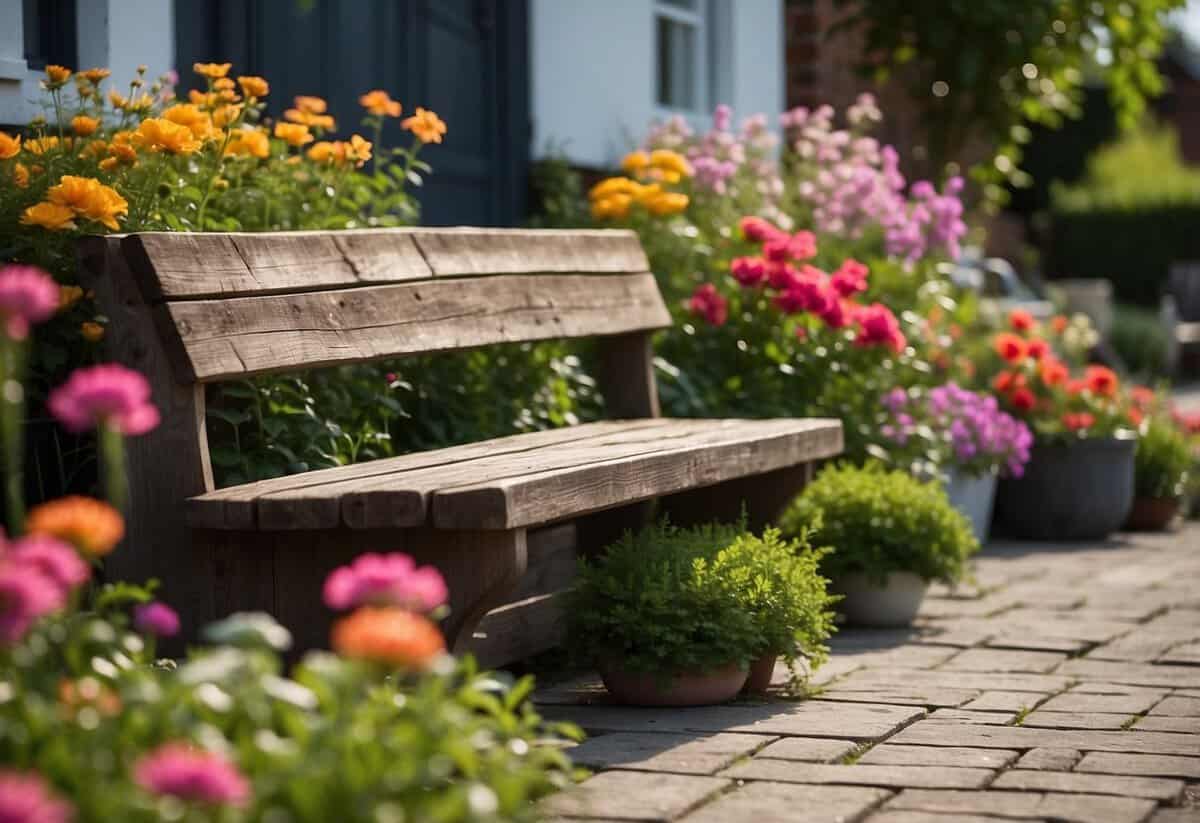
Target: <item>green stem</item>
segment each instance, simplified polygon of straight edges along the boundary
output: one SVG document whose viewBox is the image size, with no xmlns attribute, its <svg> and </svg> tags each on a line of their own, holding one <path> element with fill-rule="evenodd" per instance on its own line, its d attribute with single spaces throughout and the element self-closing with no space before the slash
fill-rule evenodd
<svg viewBox="0 0 1200 823">
<path fill-rule="evenodd" d="M 25 354 L 23 342 L 4 337 L 0 345 L 0 447 L 3 453 L 5 504 L 8 532 L 14 536 L 24 531 L 25 511 L 23 469 L 24 465 L 24 443 L 22 427 L 24 416 L 24 389 L 21 381 Z"/>
<path fill-rule="evenodd" d="M 245 109 L 235 119 L 226 125 L 224 137 L 221 145 L 217 152 L 212 171 L 208 177 L 205 188 L 198 210 L 197 227 L 198 231 L 204 231 L 204 220 L 207 206 L 216 180 L 219 176 L 222 169 L 225 152 L 231 140 L 232 135 L 236 126 L 240 125 Z"/>
<path fill-rule="evenodd" d="M 128 486 L 125 468 L 125 459 L 123 435 L 117 430 L 101 423 L 97 432 L 103 483 L 106 498 L 120 513 L 127 514 L 128 498 Z"/>
</svg>

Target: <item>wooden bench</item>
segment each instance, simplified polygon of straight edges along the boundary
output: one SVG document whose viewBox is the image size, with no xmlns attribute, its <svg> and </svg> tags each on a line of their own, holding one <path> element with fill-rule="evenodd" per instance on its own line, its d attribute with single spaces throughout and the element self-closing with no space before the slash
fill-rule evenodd
<svg viewBox="0 0 1200 823">
<path fill-rule="evenodd" d="M 1160 315 L 1167 330 L 1167 374 L 1174 374 L 1186 361 L 1187 355 L 1200 346 L 1200 261 L 1172 263 L 1169 268 L 1168 279 L 1161 304 Z"/>
<path fill-rule="evenodd" d="M 668 420 L 660 417 L 649 336 L 671 322 L 636 235 L 630 232 L 451 229 L 390 229 L 258 234 L 151 233 L 84 239 L 79 256 L 109 320 L 109 356 L 146 374 L 165 419 L 160 429 L 129 442 L 131 497 L 127 545 L 110 558 L 109 573 L 126 579 L 159 578 L 191 629 L 234 610 L 268 610 L 294 631 L 300 648 L 325 645 L 330 616 L 321 601 L 321 585 L 329 570 L 366 551 L 404 551 L 443 570 L 450 587 L 452 612 L 444 627 L 454 650 L 477 649 L 493 665 L 552 644 L 558 628 L 512 610 L 515 605 L 543 606 L 573 569 L 575 553 L 590 550 L 646 516 L 651 498 L 679 521 L 734 515 L 744 499 L 757 521 L 771 517 L 805 482 L 815 461 L 841 452 L 839 420 Z M 515 342 L 598 337 L 599 383 L 611 419 L 214 490 L 205 429 L 205 384 L 275 372 Z M 491 619 L 502 638 L 478 631 L 487 612 L 503 606 Z"/>
</svg>

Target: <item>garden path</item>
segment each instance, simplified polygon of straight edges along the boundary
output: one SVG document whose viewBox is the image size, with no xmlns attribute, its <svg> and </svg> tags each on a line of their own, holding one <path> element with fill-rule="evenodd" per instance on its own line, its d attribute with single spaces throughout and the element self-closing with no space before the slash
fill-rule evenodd
<svg viewBox="0 0 1200 823">
<path fill-rule="evenodd" d="M 803 702 L 775 698 L 693 709 L 638 709 L 609 705 L 597 680 L 586 678 L 542 690 L 537 697 L 547 718 L 574 721 L 591 734 L 571 755 L 596 773 L 576 789 L 544 800 L 543 811 L 552 820 L 575 819 L 753 823 L 839 821 L 961 823 L 990 820 L 1183 823 L 1200 820 L 1200 523 L 1192 522 L 1173 534 L 1118 536 L 1104 543 L 1068 545 L 994 542 L 977 559 L 975 584 L 952 590 L 940 586 L 926 601 L 916 626 L 905 630 L 844 630 L 834 638 L 832 659 L 814 677 L 824 691 Z"/>
</svg>

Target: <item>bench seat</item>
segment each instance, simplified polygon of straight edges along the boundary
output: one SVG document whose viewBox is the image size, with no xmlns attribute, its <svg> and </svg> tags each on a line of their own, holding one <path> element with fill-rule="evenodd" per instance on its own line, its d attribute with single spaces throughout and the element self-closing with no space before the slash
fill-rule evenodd
<svg viewBox="0 0 1200 823">
<path fill-rule="evenodd" d="M 188 503 L 189 523 L 198 528 L 266 531 L 347 527 L 357 529 L 432 527 L 438 529 L 514 529 L 570 518 L 638 501 L 741 478 L 834 456 L 842 450 L 841 421 L 829 419 L 712 420 L 653 418 L 599 422 L 520 435 L 235 486 L 192 497 Z"/>
</svg>

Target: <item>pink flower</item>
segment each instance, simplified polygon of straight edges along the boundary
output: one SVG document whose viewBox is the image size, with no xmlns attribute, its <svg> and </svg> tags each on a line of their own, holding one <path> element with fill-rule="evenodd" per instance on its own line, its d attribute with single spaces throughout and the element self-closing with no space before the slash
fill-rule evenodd
<svg viewBox="0 0 1200 823">
<path fill-rule="evenodd" d="M 249 799 L 251 788 L 249 783 L 233 764 L 218 754 L 195 749 L 185 743 L 166 743 L 144 757 L 135 765 L 134 778 L 139 786 L 154 794 L 174 796 L 184 800 L 207 804 L 241 806 Z"/>
<path fill-rule="evenodd" d="M 160 419 L 158 410 L 150 401 L 150 386 L 140 373 L 116 364 L 104 364 L 75 370 L 65 383 L 51 392 L 48 401 L 49 410 L 68 430 L 82 432 L 98 425 L 110 427 L 127 436 L 144 434 L 157 426 Z"/>
<path fill-rule="evenodd" d="M 816 236 L 811 232 L 802 230 L 797 232 L 791 236 L 789 243 L 789 252 L 792 258 L 801 261 L 809 260 L 816 256 L 817 252 Z"/>
<path fill-rule="evenodd" d="M 59 287 L 45 271 L 37 267 L 17 264 L 10 264 L 0 268 L 0 321 L 4 326 L 5 333 L 14 340 L 23 340 L 28 336 L 31 326 L 44 321 L 54 314 L 59 305 Z"/>
<path fill-rule="evenodd" d="M 744 287 L 752 287 L 760 285 L 766 277 L 766 266 L 763 258 L 751 257 L 738 257 L 731 261 L 730 270 L 732 276 Z"/>
<path fill-rule="evenodd" d="M 766 278 L 770 287 L 779 291 L 787 290 L 800 276 L 799 272 L 789 263 L 783 262 L 767 262 L 765 266 Z"/>
<path fill-rule="evenodd" d="M 178 614 L 169 606 L 159 601 L 154 601 L 149 603 L 137 605 L 134 609 L 134 626 L 140 632 L 158 637 L 171 637 L 179 633 L 180 627 L 180 620 Z"/>
<path fill-rule="evenodd" d="M 825 304 L 821 311 L 816 312 L 825 324 L 830 328 L 836 329 L 843 328 L 850 323 L 851 317 L 850 305 L 843 301 L 831 288 L 825 298 Z"/>
<path fill-rule="evenodd" d="M 868 267 L 851 258 L 847 258 L 832 276 L 831 286 L 843 297 L 850 297 L 859 292 L 865 291 L 867 287 L 866 279 L 868 274 Z"/>
<path fill-rule="evenodd" d="M 70 804 L 58 797 L 43 778 L 36 773 L 5 769 L 0 771 L 0 823 L 69 823 L 73 817 L 73 810 Z"/>
<path fill-rule="evenodd" d="M 713 284 L 703 284 L 697 288 L 688 302 L 688 308 L 692 313 L 703 316 L 708 323 L 715 326 L 722 326 L 728 319 L 728 302 L 726 298 L 719 294 Z"/>
<path fill-rule="evenodd" d="M 3 560 L 18 565 L 23 565 L 34 569 L 57 585 L 65 596 L 90 577 L 90 568 L 71 545 L 49 535 L 30 535 L 7 545 L 3 552 Z"/>
<path fill-rule="evenodd" d="M 0 643 L 9 644 L 18 642 L 38 619 L 63 607 L 66 602 L 66 593 L 55 581 L 31 564 L 6 562 L 0 563 Z"/>
<path fill-rule="evenodd" d="M 886 345 L 897 353 L 902 352 L 907 342 L 900 330 L 897 319 L 890 309 L 878 302 L 869 306 L 860 307 L 856 313 L 855 319 L 861 328 L 854 342 L 859 346 Z"/>
<path fill-rule="evenodd" d="M 762 243 L 778 236 L 783 233 L 766 220 L 755 216 L 742 217 L 740 227 L 744 238 L 751 242 Z"/>
<path fill-rule="evenodd" d="M 335 610 L 354 608 L 365 605 L 386 606 L 397 606 L 423 612 L 429 612 L 446 602 L 448 591 L 441 574 L 431 566 L 418 567 L 410 556 L 400 553 L 381 554 L 368 553 L 360 556 L 350 565 L 336 568 L 326 580 L 323 593 L 326 605 Z"/>
</svg>

